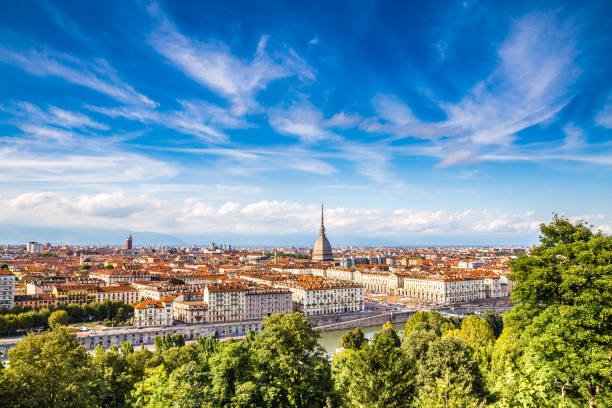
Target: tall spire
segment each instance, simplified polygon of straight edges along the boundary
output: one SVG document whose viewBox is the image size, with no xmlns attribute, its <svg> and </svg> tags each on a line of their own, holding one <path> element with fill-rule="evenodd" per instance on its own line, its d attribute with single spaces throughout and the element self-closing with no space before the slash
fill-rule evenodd
<svg viewBox="0 0 612 408">
<path fill-rule="evenodd" d="M 313 248 L 312 255 L 312 261 L 317 262 L 334 262 L 333 254 L 331 246 L 325 234 L 324 219 L 324 208 L 322 203 L 321 208 L 321 217 L 320 234 Z"/>
<path fill-rule="evenodd" d="M 320 234 L 324 234 L 325 232 L 324 222 L 323 207 L 323 203 L 321 206 L 321 219 Z"/>
</svg>

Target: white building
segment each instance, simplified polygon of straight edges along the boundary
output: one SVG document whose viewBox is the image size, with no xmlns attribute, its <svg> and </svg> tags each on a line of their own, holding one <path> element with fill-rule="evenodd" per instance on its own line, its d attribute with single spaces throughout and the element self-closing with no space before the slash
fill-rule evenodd
<svg viewBox="0 0 612 408">
<path fill-rule="evenodd" d="M 279 284 L 291 290 L 292 294 L 294 310 L 299 312 L 306 316 L 311 316 L 350 312 L 362 311 L 364 304 L 364 290 L 362 286 L 347 282 L 315 281 L 301 281 L 284 282 Z"/>
<path fill-rule="evenodd" d="M 203 295 L 201 294 L 186 294 L 178 296 L 174 301 L 173 308 L 174 320 L 190 324 L 206 322 L 208 311 L 208 304 L 203 299 Z"/>
<path fill-rule="evenodd" d="M 26 248 L 27 252 L 31 254 L 41 254 L 43 251 L 43 245 L 36 242 L 28 242 Z"/>
<path fill-rule="evenodd" d="M 245 319 L 245 298 L 248 288 L 246 285 L 237 283 L 211 284 L 206 286 L 204 290 L 204 301 L 208 304 L 207 321 L 212 322 L 236 321 Z"/>
<path fill-rule="evenodd" d="M 485 299 L 486 295 L 484 279 L 465 278 L 457 277 L 448 277 L 431 276 L 427 277 L 404 277 L 403 284 L 403 288 L 399 291 L 402 295 L 426 302 L 437 303 L 444 303 L 461 302 Z"/>
<path fill-rule="evenodd" d="M 15 284 L 16 279 L 14 275 L 7 270 L 0 270 L 0 308 L 5 308 L 9 309 L 14 306 Z"/>
<path fill-rule="evenodd" d="M 135 306 L 134 309 L 135 316 L 132 324 L 137 327 L 156 326 L 173 325 L 173 298 L 164 298 L 158 301 L 152 300 L 146 300 Z"/>
<path fill-rule="evenodd" d="M 138 290 L 130 286 L 103 286 L 98 288 L 96 299 L 100 303 L 107 299 L 112 301 L 116 300 L 120 300 L 127 304 L 133 304 L 139 302 L 139 294 Z"/>
</svg>

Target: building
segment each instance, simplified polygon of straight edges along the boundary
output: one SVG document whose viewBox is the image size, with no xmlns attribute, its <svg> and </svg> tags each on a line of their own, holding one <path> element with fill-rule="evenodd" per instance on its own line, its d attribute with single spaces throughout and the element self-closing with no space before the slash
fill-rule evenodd
<svg viewBox="0 0 612 408">
<path fill-rule="evenodd" d="M 364 256 L 345 256 L 340 259 L 340 266 L 349 268 L 358 265 L 374 265 L 387 264 L 387 257 L 380 255 L 368 255 Z"/>
<path fill-rule="evenodd" d="M 208 311 L 208 304 L 203 299 L 203 293 L 198 293 L 196 294 L 186 294 L 178 296 L 174 301 L 173 306 L 173 312 L 174 320 L 184 323 L 188 323 L 190 324 L 206 322 Z"/>
<path fill-rule="evenodd" d="M 43 251 L 43 245 L 32 241 L 33 242 L 28 242 L 26 248 L 27 252 L 31 254 L 41 254 Z"/>
<path fill-rule="evenodd" d="M 332 251 L 331 246 L 325 234 L 324 220 L 323 213 L 323 204 L 321 210 L 321 217 L 320 234 L 314 246 L 312 256 L 312 261 L 317 262 L 324 262 L 333 261 L 333 255 Z"/>
<path fill-rule="evenodd" d="M 131 233 L 127 239 L 126 238 L 125 249 L 127 250 L 131 250 L 132 248 L 132 240 Z"/>
<path fill-rule="evenodd" d="M 105 300 L 116 301 L 114 300 L 119 300 L 127 304 L 136 304 L 139 300 L 139 291 L 131 286 L 103 286 L 98 288 L 96 300 L 101 303 Z"/>
<path fill-rule="evenodd" d="M 173 325 L 173 298 L 164 298 L 158 301 L 156 300 L 145 300 L 134 307 L 135 317 L 134 315 L 133 325 L 137 327 L 158 326 Z"/>
<path fill-rule="evenodd" d="M 425 277 L 413 277 L 415 278 L 404 277 L 403 284 L 403 289 L 399 290 L 401 294 L 408 297 L 430 303 L 447 303 L 471 301 L 485 299 L 486 296 L 484 279 L 456 276 L 429 276 Z"/>
<path fill-rule="evenodd" d="M 67 285 L 59 285 L 54 287 L 52 293 L 55 297 L 58 306 L 61 305 L 75 304 L 79 305 L 84 304 L 89 304 L 95 302 L 97 298 L 98 289 L 96 285 L 87 284 L 81 285 L 65 284 Z"/>
<path fill-rule="evenodd" d="M 364 303 L 364 289 L 359 285 L 348 282 L 334 282 L 317 279 L 311 280 L 297 280 L 287 284 L 287 287 L 291 290 L 294 310 L 301 313 L 305 316 L 312 316 L 362 311 Z"/>
<path fill-rule="evenodd" d="M 206 286 L 204 290 L 204 301 L 208 304 L 207 319 L 208 322 L 219 322 L 245 320 L 245 296 L 248 290 L 246 285 L 238 283 L 226 283 L 224 284 L 211 284 Z"/>
<path fill-rule="evenodd" d="M 0 269 L 0 308 L 5 308 L 9 309 L 13 308 L 14 304 L 15 288 L 15 283 L 16 279 L 14 275 L 9 271 L 4 269 Z"/>
<path fill-rule="evenodd" d="M 16 295 L 14 299 L 14 306 L 23 308 L 27 307 L 31 307 L 32 309 L 49 308 L 55 308 L 57 305 L 56 300 L 54 296 L 50 294 L 40 294 L 36 295 Z"/>
<path fill-rule="evenodd" d="M 278 313 L 286 314 L 291 313 L 293 309 L 292 292 L 288 289 L 265 287 L 260 287 L 246 291 L 245 298 L 245 319 L 260 319 Z"/>
<path fill-rule="evenodd" d="M 108 270 L 100 270 L 89 272 L 89 278 L 98 280 L 102 281 L 107 285 L 113 285 L 126 282 L 131 283 L 142 280 L 146 280 L 150 279 L 150 274 L 137 270 L 116 270 L 112 269 Z"/>
</svg>

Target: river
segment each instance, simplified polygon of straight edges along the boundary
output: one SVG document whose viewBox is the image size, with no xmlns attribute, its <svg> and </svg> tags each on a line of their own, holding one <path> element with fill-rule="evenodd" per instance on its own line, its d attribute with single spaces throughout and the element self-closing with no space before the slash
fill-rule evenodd
<svg viewBox="0 0 612 408">
<path fill-rule="evenodd" d="M 321 337 L 319 342 L 329 355 L 332 356 L 339 345 L 341 337 L 346 333 L 355 329 L 341 329 L 343 330 L 325 331 L 321 331 Z M 377 326 L 365 327 L 360 328 L 366 337 L 366 338 L 370 339 L 374 334 L 382 329 L 382 325 Z M 392 325 L 398 331 L 403 329 L 405 323 L 396 323 Z"/>
</svg>

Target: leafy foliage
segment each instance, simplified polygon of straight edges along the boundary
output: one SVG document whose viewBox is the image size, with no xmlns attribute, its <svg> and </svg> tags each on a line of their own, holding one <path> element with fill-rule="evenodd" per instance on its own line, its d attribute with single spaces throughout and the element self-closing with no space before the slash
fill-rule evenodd
<svg viewBox="0 0 612 408">
<path fill-rule="evenodd" d="M 515 306 L 508 314 L 506 323 L 519 330 L 522 346 L 529 351 L 529 363 L 536 371 L 547 373 L 549 388 L 555 390 L 555 382 L 572 384 L 568 399 L 576 401 L 587 401 L 592 408 L 599 402 L 609 401 L 612 382 L 612 364 L 610 348 L 612 341 L 612 324 L 610 320 L 612 313 L 612 237 L 592 232 L 583 221 L 573 222 L 556 216 L 551 224 L 542 226 L 541 245 L 532 251 L 531 256 L 520 256 L 512 265 L 512 279 L 518 282 L 512 293 Z"/>
</svg>

